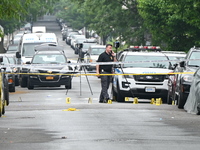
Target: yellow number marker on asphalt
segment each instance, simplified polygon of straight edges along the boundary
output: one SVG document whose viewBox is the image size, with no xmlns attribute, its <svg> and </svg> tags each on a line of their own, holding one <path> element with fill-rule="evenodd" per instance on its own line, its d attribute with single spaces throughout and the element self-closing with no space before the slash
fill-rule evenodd
<svg viewBox="0 0 200 150">
<path fill-rule="evenodd" d="M 129 101 L 129 97 L 125 97 L 125 101 Z"/>
<path fill-rule="evenodd" d="M 66 103 L 69 104 L 71 103 L 71 98 L 69 97 L 66 98 Z"/>
<path fill-rule="evenodd" d="M 112 104 L 112 100 L 108 100 L 108 104 Z"/>
<path fill-rule="evenodd" d="M 138 104 L 138 98 L 136 96 L 133 101 L 133 104 Z"/>
</svg>

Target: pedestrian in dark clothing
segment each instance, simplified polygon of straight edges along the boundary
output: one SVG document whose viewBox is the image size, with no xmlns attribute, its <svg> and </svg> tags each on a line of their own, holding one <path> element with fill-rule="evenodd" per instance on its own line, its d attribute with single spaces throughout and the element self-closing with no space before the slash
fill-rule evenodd
<svg viewBox="0 0 200 150">
<path fill-rule="evenodd" d="M 113 73 L 113 65 L 111 64 L 112 65 L 108 64 L 110 65 L 96 65 L 96 70 L 97 76 L 101 78 L 101 91 L 99 101 L 100 103 L 107 102 L 107 101 L 109 98 L 108 90 L 112 77 L 112 75 L 108 75 Z M 111 44 L 107 44 L 106 47 L 106 51 L 101 54 L 100 54 L 98 59 L 97 62 L 111 62 L 116 61 L 115 54 L 112 50 L 112 46 Z M 99 75 L 101 74 L 107 74 L 107 75 Z"/>
</svg>

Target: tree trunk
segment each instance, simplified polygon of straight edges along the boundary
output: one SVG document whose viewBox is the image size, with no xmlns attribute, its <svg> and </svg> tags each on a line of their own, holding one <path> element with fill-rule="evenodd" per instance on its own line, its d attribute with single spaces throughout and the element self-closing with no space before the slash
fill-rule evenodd
<svg viewBox="0 0 200 150">
<path fill-rule="evenodd" d="M 6 52 L 4 46 L 4 37 L 2 37 L 0 43 L 0 53 L 5 53 Z"/>
</svg>

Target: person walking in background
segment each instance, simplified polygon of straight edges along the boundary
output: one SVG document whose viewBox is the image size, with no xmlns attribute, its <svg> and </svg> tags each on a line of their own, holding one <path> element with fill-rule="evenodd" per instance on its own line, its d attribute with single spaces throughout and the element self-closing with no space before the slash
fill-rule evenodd
<svg viewBox="0 0 200 150">
<path fill-rule="evenodd" d="M 112 77 L 112 75 L 99 75 L 102 74 L 112 74 L 113 72 L 113 65 L 111 64 L 107 65 L 96 65 L 96 72 L 98 77 L 100 77 L 101 81 L 101 91 L 99 99 L 99 103 L 106 103 L 109 98 L 108 90 Z M 97 62 L 111 62 L 116 61 L 115 53 L 112 50 L 112 45 L 107 43 L 105 52 L 101 53 L 98 58 Z"/>
</svg>

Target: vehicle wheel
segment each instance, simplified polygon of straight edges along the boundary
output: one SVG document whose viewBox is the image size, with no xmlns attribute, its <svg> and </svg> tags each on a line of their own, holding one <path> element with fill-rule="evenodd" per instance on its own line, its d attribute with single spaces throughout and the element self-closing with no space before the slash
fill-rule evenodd
<svg viewBox="0 0 200 150">
<path fill-rule="evenodd" d="M 3 107 L 2 100 L 0 100 L 0 118 L 2 116 L 3 112 Z"/>
<path fill-rule="evenodd" d="M 15 78 L 15 86 L 19 86 L 19 78 Z"/>
<path fill-rule="evenodd" d="M 184 106 L 186 102 L 187 98 L 186 94 L 185 94 L 181 92 L 180 91 L 178 98 L 178 108 L 183 109 Z"/>
<path fill-rule="evenodd" d="M 72 82 L 70 81 L 71 82 L 67 85 L 65 85 L 66 90 L 67 89 L 71 89 L 72 87 Z"/>
<path fill-rule="evenodd" d="M 172 98 L 170 96 L 170 92 L 168 90 L 167 100 L 167 104 L 171 105 L 172 103 Z"/>
<path fill-rule="evenodd" d="M 120 92 L 119 85 L 117 81 L 117 87 L 116 100 L 118 102 L 125 102 L 125 96 L 121 95 Z"/>
<path fill-rule="evenodd" d="M 25 77 L 21 77 L 21 79 L 20 83 L 21 87 L 27 87 L 27 78 Z"/>
<path fill-rule="evenodd" d="M 118 101 L 116 100 L 117 96 L 116 91 L 115 93 L 114 89 L 112 85 L 112 91 L 111 89 L 112 95 L 113 102 L 114 101 Z"/>
<path fill-rule="evenodd" d="M 34 86 L 30 85 L 30 80 L 28 80 L 27 87 L 29 90 L 34 89 Z"/>
<path fill-rule="evenodd" d="M 9 88 L 9 92 L 15 92 L 15 83 L 14 86 L 13 84 L 11 88 Z"/>
<path fill-rule="evenodd" d="M 4 91 L 3 96 L 4 94 L 4 100 L 6 100 L 6 104 L 9 105 L 9 88 L 8 90 L 9 86 L 8 88 L 8 83 L 5 83 L 4 86 Z"/>
<path fill-rule="evenodd" d="M 1 105 L 0 108 L 0 118 L 4 113 L 5 115 L 5 107 L 2 101 L 0 104 Z"/>
<path fill-rule="evenodd" d="M 0 118 L 4 113 L 5 115 L 5 102 L 4 104 L 5 100 L 4 102 L 5 96 L 4 89 L 1 88 L 1 90 L 0 95 L 1 93 L 0 98 Z"/>
</svg>

